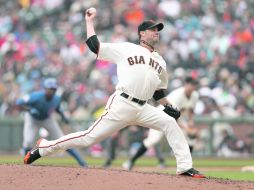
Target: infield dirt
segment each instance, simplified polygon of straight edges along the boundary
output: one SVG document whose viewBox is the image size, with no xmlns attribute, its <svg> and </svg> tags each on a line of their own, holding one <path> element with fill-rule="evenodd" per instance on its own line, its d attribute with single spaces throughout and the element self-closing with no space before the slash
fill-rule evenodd
<svg viewBox="0 0 254 190">
<path fill-rule="evenodd" d="M 250 182 L 236 181 L 212 178 L 200 179 L 194 179 L 187 177 L 165 174 L 137 172 L 129 172 L 118 169 L 88 168 L 68 167 L 64 167 L 21 165 L 12 165 L 4 164 L 0 166 L 0 189 L 7 190 L 51 190 L 92 190 L 254 190 L 254 182 Z"/>
</svg>

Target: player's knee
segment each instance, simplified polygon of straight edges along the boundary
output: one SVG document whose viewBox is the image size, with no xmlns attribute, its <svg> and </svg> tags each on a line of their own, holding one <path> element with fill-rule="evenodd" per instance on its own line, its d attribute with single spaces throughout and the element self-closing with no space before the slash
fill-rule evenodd
<svg viewBox="0 0 254 190">
<path fill-rule="evenodd" d="M 176 124 L 177 123 L 175 119 L 176 118 L 174 118 L 170 116 L 168 117 L 167 118 L 168 123 L 172 123 Z"/>
<path fill-rule="evenodd" d="M 162 130 L 164 133 L 167 132 L 171 131 L 173 128 L 178 127 L 178 125 L 175 119 L 171 117 L 166 117 L 168 118 L 164 121 L 164 125 L 162 129 Z"/>
<path fill-rule="evenodd" d="M 161 141 L 159 140 L 161 139 L 152 139 L 154 140 L 144 141 L 144 146 L 148 149 L 154 146 Z"/>
</svg>

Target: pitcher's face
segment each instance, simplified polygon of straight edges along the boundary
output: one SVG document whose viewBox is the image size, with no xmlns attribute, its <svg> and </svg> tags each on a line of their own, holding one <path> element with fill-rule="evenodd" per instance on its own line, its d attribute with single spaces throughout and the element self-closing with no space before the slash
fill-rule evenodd
<svg viewBox="0 0 254 190">
<path fill-rule="evenodd" d="M 159 32 L 157 27 L 154 28 L 145 30 L 146 31 L 142 31 L 140 32 L 141 36 L 141 40 L 143 40 L 147 42 L 152 45 L 156 44 L 159 40 Z"/>
</svg>

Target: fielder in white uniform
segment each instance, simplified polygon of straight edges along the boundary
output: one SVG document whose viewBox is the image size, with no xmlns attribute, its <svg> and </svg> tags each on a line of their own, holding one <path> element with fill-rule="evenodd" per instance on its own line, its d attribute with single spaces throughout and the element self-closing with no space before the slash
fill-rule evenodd
<svg viewBox="0 0 254 190">
<path fill-rule="evenodd" d="M 159 40 L 159 31 L 163 29 L 164 25 L 153 21 L 144 21 L 138 28 L 138 32 L 140 39 L 140 44 L 126 43 L 100 43 L 94 29 L 94 19 L 96 15 L 96 11 L 93 7 L 86 11 L 86 16 L 87 44 L 90 50 L 97 54 L 99 59 L 106 60 L 111 62 L 117 64 L 117 71 L 118 83 L 116 87 L 116 91 L 112 94 L 107 103 L 105 111 L 97 121 L 91 126 L 87 130 L 69 134 L 58 139 L 50 141 L 45 139 L 41 139 L 37 142 L 37 146 L 24 157 L 24 164 L 30 164 L 41 157 L 50 155 L 63 150 L 73 147 L 86 147 L 95 144 L 109 136 L 113 133 L 129 125 L 138 125 L 162 131 L 165 135 L 175 155 L 177 164 L 177 174 L 184 175 L 196 178 L 202 178 L 206 177 L 193 168 L 192 163 L 192 159 L 186 138 L 175 120 L 163 111 L 147 103 L 148 100 L 154 97 L 163 105 L 169 103 L 163 94 L 161 89 L 166 89 L 168 80 L 165 60 L 154 50 L 154 46 Z"/>
<path fill-rule="evenodd" d="M 193 111 L 197 102 L 199 98 L 199 94 L 196 90 L 197 88 L 198 82 L 190 77 L 185 78 L 185 84 L 181 87 L 176 89 L 169 94 L 166 98 L 170 101 L 173 106 L 174 107 L 178 108 L 181 112 L 181 116 L 178 120 L 178 123 L 184 131 L 188 140 L 189 148 L 190 146 L 190 150 L 192 153 L 193 145 L 193 139 L 194 131 L 197 131 L 196 130 L 193 125 Z M 124 169 L 129 170 L 131 170 L 138 158 L 139 158 L 150 148 L 154 146 L 159 143 L 164 136 L 164 133 L 160 131 L 152 129 L 149 129 L 148 136 L 143 141 L 143 142 L 140 147 L 130 160 L 129 160 L 122 165 Z M 160 109 L 163 106 L 159 106 Z"/>
</svg>

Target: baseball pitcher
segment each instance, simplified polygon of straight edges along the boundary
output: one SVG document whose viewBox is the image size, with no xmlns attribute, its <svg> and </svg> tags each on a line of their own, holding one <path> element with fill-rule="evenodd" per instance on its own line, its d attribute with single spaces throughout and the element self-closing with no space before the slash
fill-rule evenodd
<svg viewBox="0 0 254 190">
<path fill-rule="evenodd" d="M 91 51 L 98 55 L 98 59 L 106 60 L 111 62 L 117 64 L 117 71 L 118 83 L 115 91 L 108 100 L 104 114 L 91 126 L 87 130 L 69 134 L 58 139 L 50 141 L 43 139 L 39 140 L 36 147 L 25 156 L 24 161 L 25 164 L 30 164 L 41 157 L 49 155 L 73 147 L 86 147 L 96 143 L 108 137 L 113 133 L 129 125 L 137 125 L 161 131 L 165 134 L 169 144 L 174 152 L 177 164 L 177 174 L 198 178 L 206 177 L 192 167 L 192 159 L 187 141 L 182 131 L 178 125 L 175 119 L 163 111 L 147 103 L 149 99 L 153 98 L 163 105 L 170 104 L 165 97 L 164 91 L 167 87 L 168 79 L 166 68 L 166 64 L 163 58 L 155 50 L 154 46 L 159 40 L 159 31 L 163 30 L 164 24 L 151 21 L 145 21 L 138 26 L 138 33 L 140 40 L 140 44 L 135 44 L 127 42 L 121 43 L 106 43 L 100 42 L 95 32 L 94 25 L 94 20 L 96 15 L 96 11 L 93 7 L 86 11 L 86 23 L 87 39 L 86 43 Z"/>
</svg>

